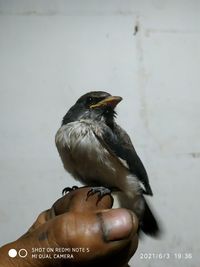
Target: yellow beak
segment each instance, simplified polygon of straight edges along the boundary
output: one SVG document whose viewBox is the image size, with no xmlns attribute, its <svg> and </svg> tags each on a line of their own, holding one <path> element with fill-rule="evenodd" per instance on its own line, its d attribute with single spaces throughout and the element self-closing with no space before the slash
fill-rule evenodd
<svg viewBox="0 0 200 267">
<path fill-rule="evenodd" d="M 110 106 L 113 108 L 115 108 L 118 103 L 122 100 L 122 97 L 118 96 L 110 96 L 102 100 L 96 104 L 91 105 L 90 108 L 97 108 L 101 107 Z"/>
</svg>

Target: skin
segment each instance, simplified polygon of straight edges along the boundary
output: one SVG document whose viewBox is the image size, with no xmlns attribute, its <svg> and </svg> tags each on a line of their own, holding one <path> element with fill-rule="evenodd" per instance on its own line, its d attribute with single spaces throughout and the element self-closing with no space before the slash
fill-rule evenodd
<svg viewBox="0 0 200 267">
<path fill-rule="evenodd" d="M 71 266 L 75 267 L 84 266 L 117 266 L 115 267 L 127 266 L 128 261 L 136 251 L 138 244 L 138 235 L 137 237 L 138 222 L 137 218 L 131 211 L 124 209 L 112 209 L 113 200 L 111 196 L 107 195 L 98 201 L 98 196 L 95 194 L 87 198 L 87 194 L 90 188 L 84 187 L 70 192 L 58 200 L 53 204 L 52 208 L 41 213 L 28 231 L 17 240 L 0 248 L 0 267 L 11 267 L 15 266 L 20 267 L 50 267 Z M 32 248 L 50 248 L 88 248 L 90 252 L 84 252 L 74 253 L 74 259 L 32 259 Z M 16 257 L 11 259 L 8 255 L 8 251 L 12 248 L 18 249 L 25 248 L 28 252 L 28 256 L 24 258 Z"/>
</svg>

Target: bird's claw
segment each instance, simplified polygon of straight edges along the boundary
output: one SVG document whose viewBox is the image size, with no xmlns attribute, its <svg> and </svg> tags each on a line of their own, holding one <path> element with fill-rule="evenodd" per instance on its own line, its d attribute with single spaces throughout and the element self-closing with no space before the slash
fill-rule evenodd
<svg viewBox="0 0 200 267">
<path fill-rule="evenodd" d="M 111 190 L 109 188 L 103 187 L 93 187 L 95 188 L 91 188 L 88 192 L 87 195 L 87 199 L 86 199 L 87 201 L 89 197 L 97 193 L 98 195 L 97 204 L 105 195 L 109 195 L 111 194 Z"/>
<path fill-rule="evenodd" d="M 65 187 L 62 191 L 62 195 L 64 195 L 68 193 L 77 189 L 78 189 L 78 186 L 74 186 L 72 187 Z"/>
</svg>

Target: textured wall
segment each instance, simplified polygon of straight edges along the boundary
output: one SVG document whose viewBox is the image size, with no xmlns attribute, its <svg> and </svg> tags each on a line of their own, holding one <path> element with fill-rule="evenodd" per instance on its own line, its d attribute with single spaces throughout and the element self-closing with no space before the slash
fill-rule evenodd
<svg viewBox="0 0 200 267">
<path fill-rule="evenodd" d="M 60 195 L 63 187 L 73 185 L 74 181 L 64 172 L 54 144 L 54 135 L 59 126 L 63 115 L 80 95 L 91 89 L 106 90 L 114 94 L 123 96 L 124 100 L 118 107 L 118 121 L 129 133 L 148 171 L 155 197 L 150 201 L 162 220 L 164 232 L 161 240 L 143 239 L 136 254 L 132 260 L 135 266 L 155 267 L 176 266 L 192 267 L 197 266 L 199 261 L 200 239 L 199 191 L 200 185 L 200 93 L 199 89 L 200 79 L 199 71 L 200 53 L 200 1 L 129 0 L 55 1 L 16 1 L 0 0 L 0 180 L 0 245 L 13 240 L 23 233 L 31 224 L 39 212 L 49 207 Z M 142 252 L 161 253 L 171 253 L 169 260 L 141 260 Z M 193 260 L 174 260 L 174 253 L 186 253 L 193 253 Z M 138 29 L 135 33 L 136 24 Z"/>
</svg>

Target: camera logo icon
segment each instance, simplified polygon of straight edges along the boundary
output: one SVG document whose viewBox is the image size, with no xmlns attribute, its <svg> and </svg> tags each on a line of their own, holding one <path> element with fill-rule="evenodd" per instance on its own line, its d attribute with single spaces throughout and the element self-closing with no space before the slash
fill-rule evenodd
<svg viewBox="0 0 200 267">
<path fill-rule="evenodd" d="M 23 248 L 18 251 L 15 249 L 10 249 L 8 252 L 9 257 L 14 258 L 17 256 L 17 253 L 19 257 L 24 258 L 28 255 L 28 251 L 25 249 Z"/>
</svg>

